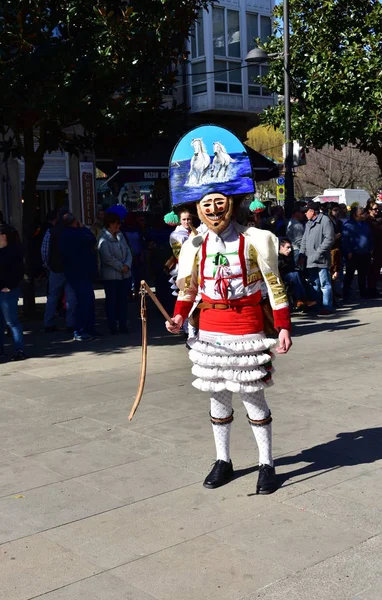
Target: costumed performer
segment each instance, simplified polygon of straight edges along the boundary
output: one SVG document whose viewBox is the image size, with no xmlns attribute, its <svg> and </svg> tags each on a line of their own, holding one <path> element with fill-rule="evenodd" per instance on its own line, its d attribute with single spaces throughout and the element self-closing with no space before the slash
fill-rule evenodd
<svg viewBox="0 0 382 600">
<path fill-rule="evenodd" d="M 232 393 L 238 393 L 246 409 L 248 419 L 258 446 L 260 464 L 256 492 L 260 494 L 269 494 L 278 489 L 272 454 L 272 417 L 263 392 L 272 382 L 272 350 L 277 340 L 267 338 L 263 331 L 264 325 L 261 288 L 265 281 L 278 338 L 277 353 L 287 353 L 291 346 L 289 306 L 287 296 L 278 272 L 278 240 L 271 232 L 241 226 L 233 220 L 234 209 L 245 195 L 254 193 L 252 168 L 244 147 L 236 136 L 224 128 L 210 125 L 199 127 L 185 135 L 176 146 L 171 159 L 170 170 L 171 199 L 174 207 L 196 204 L 198 216 L 206 227 L 205 231 L 185 241 L 180 252 L 177 284 L 179 291 L 174 313 L 175 325 L 165 324 L 169 332 L 178 333 L 185 319 L 199 313 L 199 328 L 195 337 L 188 340 L 190 358 L 193 363 L 192 372 L 196 377 L 193 385 L 199 390 L 209 392 L 211 402 L 210 415 L 216 448 L 216 462 L 204 482 L 205 488 L 216 488 L 230 481 L 234 474 L 230 453 L 230 432 L 233 419 Z"/>
</svg>

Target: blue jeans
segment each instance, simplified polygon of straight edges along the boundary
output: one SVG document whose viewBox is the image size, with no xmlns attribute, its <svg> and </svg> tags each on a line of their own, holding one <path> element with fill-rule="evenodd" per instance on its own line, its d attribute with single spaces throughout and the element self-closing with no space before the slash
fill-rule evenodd
<svg viewBox="0 0 382 600">
<path fill-rule="evenodd" d="M 315 298 L 322 308 L 332 311 L 334 310 L 333 305 L 333 295 L 332 290 L 331 279 L 329 269 L 325 268 L 320 269 L 318 268 L 308 268 L 307 273 L 308 279 L 312 286 L 316 296 Z"/>
<path fill-rule="evenodd" d="M 66 325 L 71 328 L 75 327 L 75 321 L 76 299 L 74 291 L 67 281 L 63 273 L 56 273 L 52 271 L 49 271 L 49 288 L 47 300 L 44 317 L 44 327 L 52 327 L 55 323 L 55 316 L 57 309 L 57 304 L 62 294 L 65 290 L 66 312 Z"/>
<path fill-rule="evenodd" d="M 301 280 L 299 272 L 295 271 L 286 274 L 283 278 L 286 283 L 291 285 L 293 289 L 293 296 L 296 301 L 303 301 L 306 299 L 306 295 L 304 287 Z"/>
<path fill-rule="evenodd" d="M 17 288 L 7 292 L 0 292 L 0 349 L 2 350 L 4 346 L 4 333 L 5 323 L 10 328 L 13 336 L 15 348 L 16 351 L 24 351 L 23 333 L 21 325 L 18 318 L 18 307 L 19 291 Z"/>
<path fill-rule="evenodd" d="M 119 328 L 126 328 L 127 324 L 128 306 L 128 298 L 131 288 L 131 278 L 120 280 L 104 280 L 103 283 L 104 286 L 106 299 L 105 304 L 106 315 L 109 329 L 114 332 L 119 324 Z"/>
<path fill-rule="evenodd" d="M 79 334 L 86 333 L 91 335 L 95 333 L 95 298 L 92 280 L 70 280 L 70 285 L 74 291 L 76 299 L 75 324 L 75 334 Z"/>
</svg>

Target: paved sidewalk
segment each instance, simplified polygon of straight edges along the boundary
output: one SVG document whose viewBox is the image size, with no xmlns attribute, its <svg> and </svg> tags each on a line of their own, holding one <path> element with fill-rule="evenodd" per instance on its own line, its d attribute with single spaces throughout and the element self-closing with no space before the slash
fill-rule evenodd
<svg viewBox="0 0 382 600">
<path fill-rule="evenodd" d="M 381 303 L 375 302 L 351 309 L 341 309 L 335 318 L 314 321 L 308 317 L 296 317 L 294 351 L 276 361 L 276 385 L 267 393 L 274 417 L 274 448 L 281 489 L 270 497 L 254 495 L 257 473 L 255 444 L 242 407 L 236 402 L 231 451 L 238 478 L 218 490 L 205 490 L 201 484 L 215 457 L 208 412 L 208 396 L 192 388 L 190 366 L 182 339 L 165 335 L 160 317 L 150 309 L 149 367 L 145 395 L 132 424 L 127 418 L 137 387 L 140 365 L 140 326 L 137 307 L 132 309 L 132 333 L 127 336 L 110 336 L 86 345 L 70 341 L 66 333 L 44 335 L 35 324 L 26 336 L 29 361 L 0 365 L 0 600 L 12 600 L 234 600 L 380 600 L 382 596 L 382 408 L 381 392 L 382 316 Z"/>
</svg>

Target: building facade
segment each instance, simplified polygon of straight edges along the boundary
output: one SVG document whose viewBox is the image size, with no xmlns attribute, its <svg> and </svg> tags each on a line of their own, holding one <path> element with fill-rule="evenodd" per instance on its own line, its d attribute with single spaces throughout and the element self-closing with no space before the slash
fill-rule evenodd
<svg viewBox="0 0 382 600">
<path fill-rule="evenodd" d="M 202 122 L 209 118 L 217 118 L 222 117 L 226 120 L 238 118 L 243 122 L 248 121 L 252 126 L 258 123 L 258 115 L 267 107 L 274 104 L 276 98 L 267 89 L 258 82 L 258 78 L 266 75 L 267 69 L 266 65 L 248 66 L 244 60 L 249 51 L 255 47 L 255 39 L 259 38 L 264 41 L 272 34 L 272 13 L 274 6 L 274 0 L 221 0 L 218 5 L 213 6 L 209 11 L 200 11 L 197 21 L 192 29 L 188 45 L 190 60 L 186 76 L 190 113 Z"/>
<path fill-rule="evenodd" d="M 79 219 L 88 224 L 92 224 L 95 216 L 95 202 L 94 158 L 92 153 L 78 157 L 59 151 L 44 154 L 44 164 L 40 172 L 36 188 L 36 225 L 43 223 L 49 210 L 67 206 Z M 25 165 L 23 160 L 17 159 L 11 157 L 4 163 L 0 154 L 0 209 L 3 213 L 4 219 L 21 232 L 22 224 L 23 191 L 25 176 Z M 88 201 L 89 193 L 93 197 Z"/>
</svg>

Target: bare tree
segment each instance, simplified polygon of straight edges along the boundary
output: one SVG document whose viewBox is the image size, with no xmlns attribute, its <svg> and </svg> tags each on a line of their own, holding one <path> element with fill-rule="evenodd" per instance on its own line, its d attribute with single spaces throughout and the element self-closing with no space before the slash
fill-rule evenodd
<svg viewBox="0 0 382 600">
<path fill-rule="evenodd" d="M 325 188 L 344 188 L 349 189 L 362 188 L 374 195 L 381 186 L 381 177 L 376 158 L 368 153 L 360 151 L 354 147 L 348 146 L 339 151 L 330 146 L 326 146 L 319 150 L 310 150 L 307 154 L 307 166 L 297 168 L 295 182 L 296 196 L 313 196 L 321 193 Z"/>
</svg>

